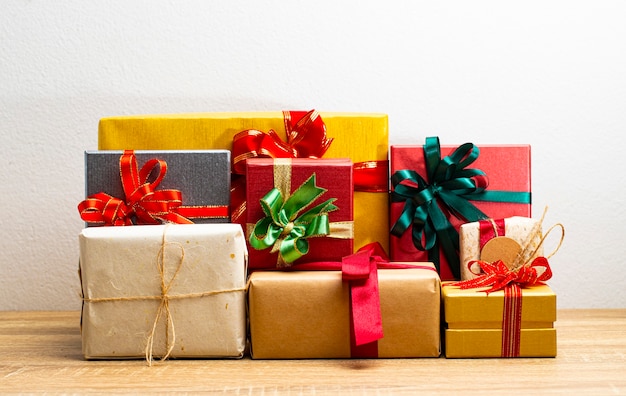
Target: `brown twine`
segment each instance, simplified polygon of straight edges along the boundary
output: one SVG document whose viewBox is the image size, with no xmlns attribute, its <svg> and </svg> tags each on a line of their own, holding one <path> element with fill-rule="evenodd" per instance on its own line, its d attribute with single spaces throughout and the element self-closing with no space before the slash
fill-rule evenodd
<svg viewBox="0 0 626 396">
<path fill-rule="evenodd" d="M 560 248 L 563 242 L 565 234 L 565 229 L 563 223 L 557 223 L 551 226 L 545 234 L 541 238 L 538 244 L 531 251 L 532 245 L 532 240 L 536 238 L 538 234 L 541 235 L 541 227 L 547 212 L 548 207 L 545 207 L 541 217 L 535 224 L 529 233 L 523 245 L 522 249 L 518 254 L 513 262 L 511 271 L 515 271 L 524 266 L 531 266 L 531 259 L 543 244 L 548 235 L 557 227 L 561 229 L 561 234 L 560 239 L 555 249 L 550 254 L 545 256 L 547 260 L 552 257 Z"/>
<path fill-rule="evenodd" d="M 137 296 L 93 298 L 82 298 L 85 303 L 93 303 L 121 301 L 156 300 L 160 301 L 153 324 L 152 328 L 148 337 L 145 350 L 145 356 L 149 366 L 152 366 L 153 356 L 154 340 L 158 323 L 164 313 L 167 319 L 165 324 L 166 348 L 166 354 L 159 359 L 162 361 L 168 359 L 174 347 L 176 337 L 174 323 L 169 305 L 170 300 L 176 300 L 190 298 L 196 298 L 226 293 L 238 292 L 242 291 L 247 292 L 249 285 L 249 280 L 244 287 L 240 288 L 227 289 L 185 294 L 169 295 L 169 292 L 175 280 L 183 265 L 185 253 L 183 246 L 175 242 L 166 242 L 165 233 L 170 224 L 167 224 L 163 231 L 161 243 L 157 257 L 157 266 L 159 271 L 161 295 L 151 296 Z M 165 263 L 164 256 L 166 245 L 175 245 L 179 247 L 181 252 L 179 261 L 177 265 L 176 270 L 169 282 L 166 282 L 165 275 Z"/>
</svg>

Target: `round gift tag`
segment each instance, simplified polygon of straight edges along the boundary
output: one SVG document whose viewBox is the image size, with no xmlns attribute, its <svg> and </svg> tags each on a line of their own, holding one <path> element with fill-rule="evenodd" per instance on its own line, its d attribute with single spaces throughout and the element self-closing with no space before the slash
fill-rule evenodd
<svg viewBox="0 0 626 396">
<path fill-rule="evenodd" d="M 481 251 L 481 255 L 480 260 L 491 263 L 500 259 L 510 270 L 519 253 L 521 252 L 522 248 L 518 242 L 506 236 L 500 236 L 491 239 L 486 243 Z"/>
</svg>

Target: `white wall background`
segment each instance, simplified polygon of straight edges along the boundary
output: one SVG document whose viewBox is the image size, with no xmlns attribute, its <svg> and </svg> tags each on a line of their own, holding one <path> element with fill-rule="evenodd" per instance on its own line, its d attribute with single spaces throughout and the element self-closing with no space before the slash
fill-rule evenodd
<svg viewBox="0 0 626 396">
<path fill-rule="evenodd" d="M 556 275 L 550 283 L 557 292 L 559 308 L 626 307 L 625 249 L 626 221 L 624 153 L 626 125 L 626 2 L 620 1 L 332 1 L 160 1 L 5 0 L 0 3 L 0 231 L 0 310 L 73 310 L 79 308 L 77 268 L 78 249 L 77 236 L 83 224 L 75 208 L 83 196 L 83 150 L 97 148 L 97 124 L 100 117 L 125 114 L 300 109 L 331 111 L 383 112 L 389 114 L 390 144 L 422 143 L 425 136 L 438 135 L 444 144 L 529 143 L 533 146 L 533 199 L 536 216 L 546 204 L 550 207 L 546 224 L 562 221 L 567 229 L 566 242 L 551 262 Z"/>
</svg>

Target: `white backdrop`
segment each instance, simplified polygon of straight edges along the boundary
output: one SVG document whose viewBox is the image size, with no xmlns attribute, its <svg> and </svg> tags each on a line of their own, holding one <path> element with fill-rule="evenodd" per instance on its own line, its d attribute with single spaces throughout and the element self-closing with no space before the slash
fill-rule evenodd
<svg viewBox="0 0 626 396">
<path fill-rule="evenodd" d="M 389 114 L 390 144 L 423 143 L 424 137 L 437 134 L 444 144 L 531 143 L 534 215 L 549 205 L 547 224 L 562 221 L 567 229 L 566 242 L 551 262 L 555 275 L 550 283 L 557 292 L 559 308 L 626 307 L 626 287 L 624 246 L 626 215 L 623 156 L 626 137 L 626 1 L 592 1 L 327 1 L 160 1 L 5 0 L 0 3 L 0 197 L 0 310 L 74 310 L 80 307 L 77 271 L 78 248 L 77 235 L 83 225 L 75 207 L 83 197 L 83 150 L 97 148 L 97 123 L 101 117 L 127 114 L 298 109 L 328 111 L 382 112 Z"/>
</svg>

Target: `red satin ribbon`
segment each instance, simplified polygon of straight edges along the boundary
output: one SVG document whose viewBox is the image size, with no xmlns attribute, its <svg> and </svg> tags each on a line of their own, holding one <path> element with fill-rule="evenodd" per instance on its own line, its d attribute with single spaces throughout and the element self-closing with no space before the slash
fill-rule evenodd
<svg viewBox="0 0 626 396">
<path fill-rule="evenodd" d="M 378 269 L 426 269 L 436 271 L 432 266 L 417 266 L 390 262 L 386 254 L 379 243 L 375 242 L 364 246 L 355 253 L 343 258 L 341 262 L 315 262 L 299 264 L 289 267 L 284 270 L 296 270 L 300 271 L 317 270 L 342 270 L 342 279 L 350 285 L 350 320 L 351 342 L 351 357 L 374 358 L 378 356 L 378 348 L 377 341 L 383 337 L 382 318 L 380 310 L 380 301 L 377 272 Z"/>
<path fill-rule="evenodd" d="M 499 219 L 495 220 L 489 219 L 491 220 L 479 220 L 479 230 L 480 236 L 479 241 L 481 250 L 489 240 L 499 236 L 505 236 L 505 219 Z"/>
<path fill-rule="evenodd" d="M 240 132 L 234 137 L 232 154 L 233 158 L 233 172 L 240 174 L 245 174 L 245 159 L 255 157 L 288 158 L 321 158 L 329 147 L 333 139 L 326 138 L 326 127 L 318 111 L 312 110 L 308 112 L 298 111 L 283 111 L 287 142 L 282 141 L 274 129 L 266 133 L 255 129 L 251 129 Z"/>
<path fill-rule="evenodd" d="M 156 189 L 163 179 L 167 171 L 167 162 L 157 159 L 149 159 L 140 170 L 133 150 L 126 150 L 120 158 L 120 175 L 125 197 L 125 201 L 102 192 L 90 196 L 79 204 L 78 208 L 81 218 L 86 222 L 92 224 L 117 226 L 139 224 L 150 224 L 173 223 L 185 224 L 194 223 L 188 218 L 223 218 L 228 217 L 228 206 L 182 206 L 182 193 L 178 190 L 173 189 L 161 190 Z M 151 182 L 150 177 L 154 170 L 157 174 Z"/>
</svg>

